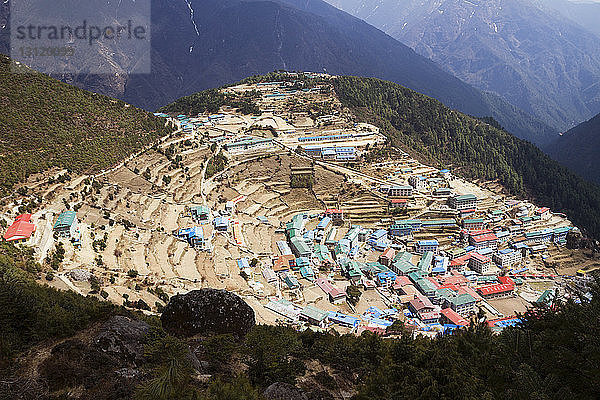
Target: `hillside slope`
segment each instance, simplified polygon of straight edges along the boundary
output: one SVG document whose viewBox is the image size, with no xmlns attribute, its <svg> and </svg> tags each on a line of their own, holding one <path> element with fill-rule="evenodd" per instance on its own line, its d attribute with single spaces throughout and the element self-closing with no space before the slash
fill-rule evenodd
<svg viewBox="0 0 600 400">
<path fill-rule="evenodd" d="M 118 98 L 145 109 L 154 110 L 178 98 L 206 89 L 237 81 L 251 75 L 265 73 L 278 69 L 310 71 L 378 77 L 396 82 L 438 99 L 450 107 L 477 116 L 493 116 L 509 130 L 519 136 L 538 143 L 555 134 L 554 130 L 503 101 L 490 101 L 485 95 L 451 75 L 437 65 L 376 28 L 319 0 L 274 0 L 270 1 L 250 0 L 192 0 L 186 1 L 152 0 L 152 73 L 148 75 L 114 76 L 80 75 L 60 78 L 86 89 Z"/>
<path fill-rule="evenodd" d="M 598 360 L 599 345 L 593 334 L 600 312 L 600 292 L 594 287 L 591 301 L 578 304 L 557 302 L 551 307 L 540 307 L 522 317 L 523 323 L 495 335 L 484 323 L 432 338 L 414 335 L 396 324 L 391 329 L 402 337 L 384 339 L 368 332 L 360 336 L 313 332 L 309 329 L 301 333 L 284 326 L 255 326 L 245 338 L 223 335 L 176 339 L 164 331 L 158 318 L 146 317 L 96 299 L 39 285 L 28 271 L 37 268 L 29 253 L 6 243 L 0 243 L 0 352 L 0 399 L 138 399 L 169 400 L 173 399 L 256 400 L 263 398 L 314 399 L 354 398 L 359 399 L 415 399 L 427 392 L 426 398 L 543 399 L 595 399 L 600 394 Z M 266 396 L 276 391 L 279 397 Z"/>
<path fill-rule="evenodd" d="M 548 152 L 553 158 L 574 171 L 583 177 L 593 182 L 600 184 L 600 114 L 570 130 L 558 139 L 548 148 Z"/>
<path fill-rule="evenodd" d="M 16 74 L 10 71 L 10 59 L 0 55 L 0 93 L 2 137 L 0 141 L 0 193 L 5 194 L 15 183 L 23 181 L 30 175 L 54 167 L 64 168 L 77 172 L 91 172 L 100 170 L 114 164 L 168 132 L 163 122 L 150 113 L 131 106 L 121 101 L 82 90 L 33 71 Z"/>
<path fill-rule="evenodd" d="M 475 1 L 450 0 L 430 1 L 411 0 L 398 2 L 393 0 L 328 0 L 333 4 L 374 25 L 445 68 L 449 72 L 479 89 L 497 94 L 526 112 L 561 130 L 566 130 L 600 112 L 600 38 L 548 6 L 541 0 L 497 0 Z"/>
<path fill-rule="evenodd" d="M 564 16 L 570 19 L 586 29 L 594 33 L 600 37 L 600 24 L 597 22 L 600 21 L 600 4 L 592 0 L 588 1 L 551 0 L 545 0 L 544 4 L 548 7 L 557 11 Z"/>
<path fill-rule="evenodd" d="M 453 170 L 467 177 L 488 180 L 499 180 L 512 194 L 529 195 L 540 203 L 567 214 L 572 221 L 594 237 L 600 237 L 600 188 L 583 180 L 553 160 L 536 147 L 512 135 L 473 118 L 449 109 L 439 102 L 393 83 L 370 78 L 342 77 L 335 80 L 336 91 L 343 104 L 353 110 L 359 118 L 380 126 L 388 135 L 394 144 L 405 148 L 417 157 L 440 166 L 452 166 Z"/>
</svg>

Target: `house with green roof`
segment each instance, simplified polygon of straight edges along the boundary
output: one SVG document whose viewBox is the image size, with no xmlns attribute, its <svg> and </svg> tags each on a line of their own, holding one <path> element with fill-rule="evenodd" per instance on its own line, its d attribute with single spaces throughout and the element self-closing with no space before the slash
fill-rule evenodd
<svg viewBox="0 0 600 400">
<path fill-rule="evenodd" d="M 75 212 L 71 210 L 67 210 L 60 214 L 58 218 L 53 227 L 55 234 L 60 237 L 66 237 L 71 238 L 75 237 L 78 230 L 78 223 Z"/>
<path fill-rule="evenodd" d="M 299 314 L 300 319 L 309 323 L 320 327 L 325 328 L 328 322 L 329 312 L 325 311 L 311 305 L 307 305 Z"/>
<path fill-rule="evenodd" d="M 430 272 L 434 256 L 434 253 L 430 251 L 424 253 L 416 267 L 421 271 L 427 274 Z"/>
<path fill-rule="evenodd" d="M 408 276 L 410 273 L 418 271 L 418 268 L 413 264 L 409 261 L 407 261 L 401 258 L 394 261 L 391 266 L 390 269 L 398 275 L 403 276 Z"/>
<path fill-rule="evenodd" d="M 462 293 L 460 294 L 456 294 L 450 297 L 446 297 L 444 304 L 444 308 L 450 308 L 465 318 L 475 312 L 475 306 L 476 302 L 475 298 L 468 293 Z"/>
<path fill-rule="evenodd" d="M 290 246 L 295 256 L 299 258 L 300 257 L 307 257 L 307 258 L 311 256 L 312 252 L 310 248 L 303 239 L 301 239 L 297 237 L 294 237 L 290 239 Z"/>
<path fill-rule="evenodd" d="M 210 217 L 210 209 L 208 206 L 204 205 L 199 205 L 201 206 L 194 206 L 190 207 L 190 214 L 193 220 L 198 223 L 207 222 L 209 221 Z"/>
<path fill-rule="evenodd" d="M 414 281 L 414 284 L 417 289 L 425 296 L 430 298 L 435 296 L 437 288 L 430 280 L 423 278 Z"/>
</svg>

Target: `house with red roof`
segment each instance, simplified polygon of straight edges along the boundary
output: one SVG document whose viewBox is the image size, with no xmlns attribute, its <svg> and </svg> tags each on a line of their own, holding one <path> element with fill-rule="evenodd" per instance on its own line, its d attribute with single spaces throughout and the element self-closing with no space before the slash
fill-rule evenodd
<svg viewBox="0 0 600 400">
<path fill-rule="evenodd" d="M 480 274 L 484 274 L 488 272 L 491 265 L 491 259 L 486 256 L 479 254 L 480 253 L 473 252 L 469 261 L 469 267 L 473 270 L 479 272 Z"/>
<path fill-rule="evenodd" d="M 441 318 L 440 322 L 446 324 L 451 324 L 459 326 L 468 326 L 469 324 L 467 320 L 450 308 L 446 308 L 441 310 L 440 315 L 441 313 Z"/>
<path fill-rule="evenodd" d="M 390 247 L 391 248 L 388 248 L 380 255 L 379 260 L 380 263 L 388 267 L 390 266 L 394 259 L 397 251 Z"/>
<path fill-rule="evenodd" d="M 344 217 L 344 213 L 343 210 L 339 209 L 326 209 L 324 215 L 329 217 L 335 222 L 343 221 Z"/>
<path fill-rule="evenodd" d="M 478 288 L 477 291 L 485 300 L 491 299 L 509 297 L 513 295 L 514 293 L 515 286 L 511 284 L 505 284 L 501 283 L 499 284 L 490 285 Z"/>
<path fill-rule="evenodd" d="M 5 241 L 14 242 L 28 240 L 36 229 L 36 227 L 31 221 L 31 214 L 23 214 L 18 216 L 17 216 L 15 220 L 11 226 L 7 230 L 3 237 Z"/>
<path fill-rule="evenodd" d="M 498 248 L 498 239 L 494 232 L 490 233 L 487 233 L 475 236 L 470 236 L 469 241 L 470 245 L 474 246 L 476 250 L 484 249 L 485 248 L 489 248 L 495 250 Z"/>
<path fill-rule="evenodd" d="M 546 207 L 542 207 L 542 208 L 537 209 L 534 214 L 545 220 L 550 218 L 551 216 L 551 211 L 550 209 Z"/>
</svg>

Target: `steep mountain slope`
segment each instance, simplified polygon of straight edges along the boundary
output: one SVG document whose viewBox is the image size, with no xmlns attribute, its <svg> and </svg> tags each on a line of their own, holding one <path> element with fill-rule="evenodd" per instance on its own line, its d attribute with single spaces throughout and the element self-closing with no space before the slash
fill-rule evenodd
<svg viewBox="0 0 600 400">
<path fill-rule="evenodd" d="M 451 0 L 424 1 L 418 0 L 331 0 L 330 2 L 380 28 L 425 56 L 435 61 L 456 76 L 480 89 L 498 94 L 521 109 L 563 131 L 600 112 L 600 38 L 536 0 L 477 0 L 473 1 Z"/>
<path fill-rule="evenodd" d="M 540 143 L 556 134 L 553 130 L 503 101 L 492 100 L 379 30 L 319 0 L 288 0 L 282 1 L 198 0 L 182 1 L 152 0 L 152 73 L 148 75 L 116 76 L 96 76 L 92 75 L 60 76 L 61 79 L 87 89 L 119 98 L 138 106 L 153 110 L 178 98 L 201 90 L 236 81 L 250 75 L 264 73 L 278 69 L 314 71 L 377 77 L 394 81 L 438 99 L 451 107 L 476 116 L 493 116 L 516 135 Z"/>
<path fill-rule="evenodd" d="M 586 182 L 553 160 L 533 145 L 478 120 L 449 109 L 437 101 L 426 97 L 393 83 L 371 78 L 342 77 L 335 80 L 336 91 L 343 104 L 349 107 L 362 119 L 380 126 L 388 135 L 394 144 L 405 148 L 417 157 L 440 166 L 452 166 L 453 170 L 469 177 L 487 180 L 498 180 L 513 194 L 526 194 L 557 211 L 565 212 L 573 222 L 584 229 L 593 237 L 600 238 L 600 187 Z"/>
<path fill-rule="evenodd" d="M 586 29 L 594 33 L 600 37 L 600 3 L 591 1 L 579 1 L 557 0 L 545 0 L 544 3 L 547 7 L 554 9 L 564 16 L 570 19 Z"/>
<path fill-rule="evenodd" d="M 33 71 L 16 74 L 11 72 L 10 59 L 0 55 L 0 125 L 2 129 L 0 144 L 0 193 L 5 195 L 15 183 L 22 181 L 32 174 L 54 167 L 66 168 L 78 172 L 100 170 L 115 163 L 168 132 L 162 120 L 147 112 L 133 107 L 121 101 L 84 91 Z"/>
<path fill-rule="evenodd" d="M 600 114 L 581 124 L 567 132 L 553 143 L 548 149 L 548 153 L 555 159 L 590 181 L 600 184 Z"/>
</svg>

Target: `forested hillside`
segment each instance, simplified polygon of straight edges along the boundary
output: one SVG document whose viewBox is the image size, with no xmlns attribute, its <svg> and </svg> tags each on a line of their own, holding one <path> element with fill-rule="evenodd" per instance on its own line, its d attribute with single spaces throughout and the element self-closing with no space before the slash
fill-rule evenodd
<svg viewBox="0 0 600 400">
<path fill-rule="evenodd" d="M 600 114 L 589 120 L 584 122 L 565 133 L 552 144 L 548 148 L 548 154 L 558 161 L 583 177 L 600 185 Z"/>
<path fill-rule="evenodd" d="M 336 91 L 343 104 L 352 109 L 359 118 L 379 125 L 391 139 L 393 144 L 404 148 L 416 157 L 439 166 L 451 166 L 453 170 L 466 177 L 487 180 L 499 180 L 512 194 L 532 196 L 538 203 L 551 207 L 555 211 L 565 212 L 577 226 L 581 227 L 594 237 L 600 237 L 600 188 L 583 180 L 547 156 L 535 146 L 479 120 L 452 110 L 437 101 L 396 84 L 372 78 L 341 77 L 335 80 Z"/>
<path fill-rule="evenodd" d="M 66 168 L 76 172 L 92 172 L 111 166 L 159 137 L 168 133 L 162 120 L 149 113 L 114 99 L 82 90 L 30 70 L 23 69 L 22 73 L 12 73 L 9 58 L 0 55 L 0 125 L 3 129 L 0 144 L 0 194 L 6 194 L 15 183 L 22 181 L 32 174 L 54 167 Z"/>
<path fill-rule="evenodd" d="M 153 399 L 260 400 L 264 389 L 275 383 L 289 395 L 281 398 L 303 398 L 331 400 L 347 393 L 358 399 L 597 399 L 600 394 L 600 346 L 594 332 L 600 318 L 600 292 L 592 287 L 593 300 L 576 303 L 556 303 L 553 308 L 539 308 L 523 317 L 523 324 L 494 336 L 484 323 L 435 339 L 415 338 L 398 323 L 389 328 L 398 338 L 386 340 L 367 332 L 361 336 L 295 331 L 287 327 L 256 326 L 242 339 L 227 335 L 213 335 L 187 339 L 170 336 L 162 329 L 159 319 L 136 314 L 92 297 L 85 298 L 72 292 L 62 292 L 36 283 L 33 275 L 40 269 L 28 252 L 5 243 L 0 246 L 0 399 Z"/>
</svg>

